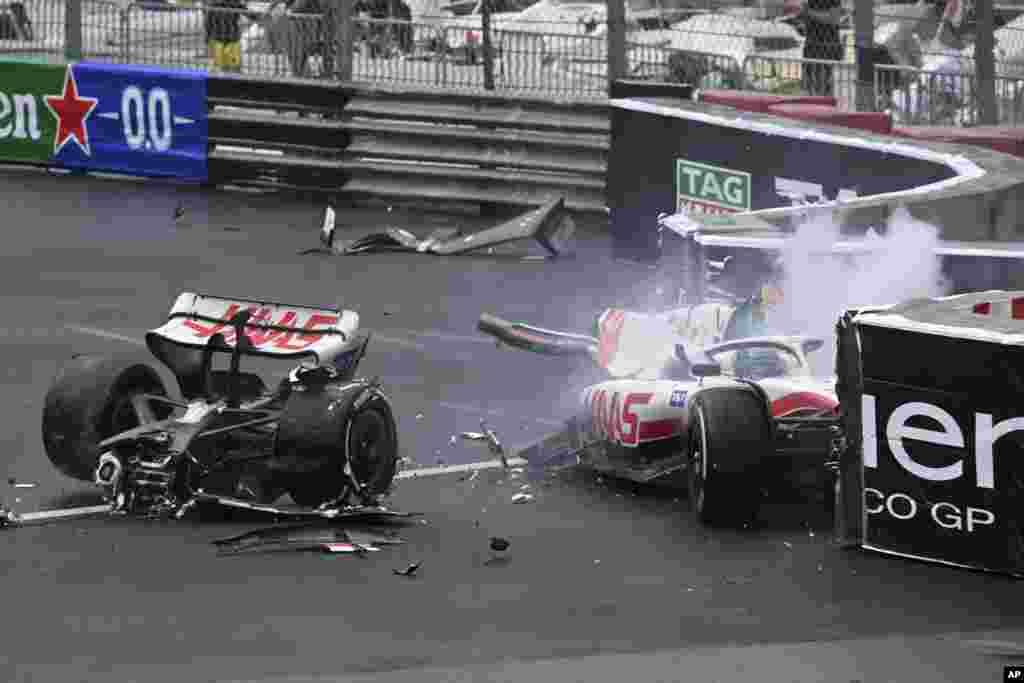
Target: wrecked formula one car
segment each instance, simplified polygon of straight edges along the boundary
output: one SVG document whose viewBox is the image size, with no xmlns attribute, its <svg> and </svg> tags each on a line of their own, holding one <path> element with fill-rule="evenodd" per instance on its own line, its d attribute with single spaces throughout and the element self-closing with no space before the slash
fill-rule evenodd
<svg viewBox="0 0 1024 683">
<path fill-rule="evenodd" d="M 381 252 L 401 252 L 452 255 L 474 252 L 524 240 L 535 240 L 552 259 L 571 253 L 571 244 L 575 229 L 574 221 L 565 206 L 563 197 L 550 201 L 539 207 L 491 228 L 473 234 L 464 234 L 458 229 L 447 228 L 435 230 L 425 238 L 421 238 L 402 228 L 392 228 L 347 242 L 338 242 L 337 237 L 336 210 L 331 206 L 326 207 L 320 234 L 322 248 L 307 250 L 301 253 L 337 253 L 345 255 Z"/>
<path fill-rule="evenodd" d="M 610 309 L 600 316 L 594 336 L 553 331 L 482 314 L 478 324 L 480 330 L 509 345 L 547 355 L 576 355 L 591 358 L 610 378 L 582 390 L 579 412 L 562 430 L 517 454 L 533 466 L 582 465 L 622 479 L 688 488 L 697 518 L 708 525 L 745 523 L 755 517 L 763 494 L 782 484 L 790 488 L 815 488 L 828 499 L 834 489 L 834 454 L 839 417 L 834 382 L 813 377 L 807 356 L 824 345 L 821 339 L 786 336 L 750 336 L 738 333 L 737 317 L 725 308 L 709 309 L 704 304 L 703 320 L 692 317 L 700 306 L 679 309 L 660 316 Z"/>
<path fill-rule="evenodd" d="M 359 314 L 343 309 L 296 306 L 184 293 L 177 298 L 164 325 L 146 334 L 148 350 L 172 372 L 176 385 L 171 393 L 153 364 L 115 357 L 75 355 L 46 394 L 41 433 L 48 458 L 64 474 L 101 485 L 113 511 L 157 515 L 182 514 L 201 502 L 268 512 L 332 518 L 349 514 L 390 513 L 378 500 L 389 491 L 398 463 L 397 429 L 392 409 L 377 380 L 356 379 L 355 371 L 366 351 L 371 335 L 359 329 Z M 299 362 L 277 386 L 269 388 L 259 376 L 241 369 L 242 357 L 261 357 Z M 214 358 L 228 359 L 228 369 L 214 369 Z M 278 503 L 286 493 L 295 504 Z"/>
</svg>

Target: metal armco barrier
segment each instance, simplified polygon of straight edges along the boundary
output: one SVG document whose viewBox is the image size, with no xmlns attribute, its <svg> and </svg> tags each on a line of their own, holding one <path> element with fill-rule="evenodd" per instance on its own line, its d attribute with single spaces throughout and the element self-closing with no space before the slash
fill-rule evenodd
<svg viewBox="0 0 1024 683">
<path fill-rule="evenodd" d="M 605 213 L 605 177 L 610 128 L 608 109 L 603 103 L 468 93 L 456 93 L 317 82 L 279 82 L 210 74 L 208 83 L 209 119 L 209 180 L 211 184 L 328 191 L 344 196 L 368 196 L 529 207 L 563 195 L 569 209 Z"/>
</svg>

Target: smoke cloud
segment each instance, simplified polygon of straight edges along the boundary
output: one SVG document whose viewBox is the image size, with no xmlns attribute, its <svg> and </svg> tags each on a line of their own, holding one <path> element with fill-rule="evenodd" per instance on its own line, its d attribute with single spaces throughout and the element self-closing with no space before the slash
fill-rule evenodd
<svg viewBox="0 0 1024 683">
<path fill-rule="evenodd" d="M 811 358 L 816 374 L 833 374 L 835 322 L 844 310 L 859 306 L 897 303 L 911 299 L 944 295 L 949 288 L 942 275 L 941 260 L 934 250 L 939 241 L 939 228 L 916 219 L 904 208 L 894 211 L 883 237 L 872 231 L 868 236 L 878 247 L 867 253 L 840 255 L 830 253 L 833 243 L 841 239 L 839 226 L 829 213 L 809 217 L 799 228 L 780 257 L 783 276 L 784 302 L 770 311 L 769 324 L 781 334 L 800 334 L 823 338 L 827 344 Z"/>
</svg>

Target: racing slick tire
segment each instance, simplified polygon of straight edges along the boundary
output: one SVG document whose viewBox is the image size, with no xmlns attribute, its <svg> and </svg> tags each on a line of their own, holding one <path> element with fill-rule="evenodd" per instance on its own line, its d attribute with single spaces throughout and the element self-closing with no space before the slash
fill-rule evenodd
<svg viewBox="0 0 1024 683">
<path fill-rule="evenodd" d="M 759 462 L 762 452 L 771 445 L 770 425 L 763 397 L 750 387 L 723 387 L 704 390 L 695 399 L 691 414 L 689 441 L 688 486 L 692 509 L 698 522 L 710 526 L 738 526 L 752 520 L 757 511 L 760 493 L 755 469 L 745 472 L 748 466 Z"/>
<path fill-rule="evenodd" d="M 155 367 L 131 358 L 90 355 L 77 355 L 63 367 L 45 397 L 42 424 L 42 439 L 47 456 L 57 469 L 70 477 L 92 482 L 101 455 L 98 444 L 105 439 L 152 419 L 161 419 L 170 415 L 170 407 L 162 414 L 142 416 L 133 408 L 132 399 L 139 394 L 168 395 L 167 389 Z"/>
<path fill-rule="evenodd" d="M 397 429 L 391 408 L 384 396 L 371 387 L 351 385 L 346 388 L 328 388 L 323 391 L 297 392 L 290 396 L 279 419 L 275 453 L 278 468 L 287 468 L 282 477 L 285 488 L 293 500 L 301 506 L 316 507 L 347 495 L 348 481 L 345 472 L 346 463 L 365 494 L 375 497 L 387 493 L 397 471 L 398 459 Z"/>
</svg>

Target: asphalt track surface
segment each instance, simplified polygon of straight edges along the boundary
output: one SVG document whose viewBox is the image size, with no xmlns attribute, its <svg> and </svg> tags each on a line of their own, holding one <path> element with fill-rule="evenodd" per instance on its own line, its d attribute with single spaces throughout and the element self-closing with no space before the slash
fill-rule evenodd
<svg viewBox="0 0 1024 683">
<path fill-rule="evenodd" d="M 404 479 L 390 502 L 424 517 L 399 529 L 406 543 L 362 558 L 297 552 L 218 557 L 209 541 L 263 525 L 254 519 L 159 522 L 105 517 L 7 529 L 0 533 L 4 617 L 0 623 L 0 679 L 11 681 L 576 681 L 998 681 L 1003 664 L 1024 658 L 1024 618 L 1019 581 L 839 549 L 832 544 L 827 516 L 812 505 L 775 505 L 758 531 L 707 531 L 692 521 L 686 496 L 618 486 L 578 472 L 531 481 L 537 500 L 520 506 L 510 502 L 525 480 L 491 469 L 470 481 L 465 474 Z M 362 366 L 364 374 L 380 374 L 396 405 L 404 455 L 424 467 L 478 461 L 484 451 L 449 439 L 456 431 L 476 429 L 483 414 L 510 445 L 528 442 L 568 413 L 577 391 L 594 374 L 584 367 L 497 348 L 476 334 L 473 322 L 484 309 L 554 327 L 584 329 L 603 305 L 635 303 L 649 294 L 653 273 L 610 260 L 606 241 L 583 225 L 578 258 L 554 263 L 483 257 L 296 255 L 315 243 L 321 207 L 307 199 L 208 193 L 195 188 L 21 174 L 0 175 L 7 235 L 0 259 L 0 339 L 7 375 L 0 392 L 5 477 L 39 484 L 35 489 L 2 488 L 2 498 L 23 512 L 97 503 L 92 487 L 57 475 L 43 454 L 39 430 L 43 394 L 62 361 L 76 351 L 140 352 L 143 331 L 160 324 L 176 294 L 189 290 L 311 304 L 345 304 L 379 334 Z M 345 208 L 338 215 L 347 236 L 357 237 L 389 223 L 422 230 L 459 221 L 478 228 L 489 220 L 377 208 Z M 507 556 L 491 562 L 486 540 L 493 534 L 511 539 Z M 424 564 L 413 578 L 391 572 L 417 560 Z M 171 218 L 178 205 L 186 209 L 182 221 Z"/>
</svg>

